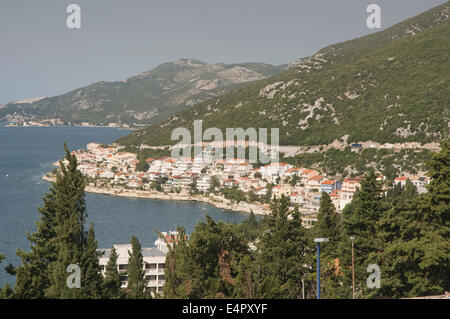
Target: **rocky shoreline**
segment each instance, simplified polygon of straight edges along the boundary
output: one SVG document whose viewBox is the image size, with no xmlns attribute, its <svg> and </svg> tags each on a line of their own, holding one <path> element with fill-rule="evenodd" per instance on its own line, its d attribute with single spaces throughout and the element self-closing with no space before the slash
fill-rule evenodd
<svg viewBox="0 0 450 319">
<path fill-rule="evenodd" d="M 233 203 L 221 196 L 211 195 L 209 197 L 200 195 L 193 196 L 188 194 L 167 194 L 155 191 L 128 190 L 121 188 L 105 188 L 87 185 L 85 191 L 90 193 L 114 196 L 131 198 L 135 198 L 159 200 L 186 201 L 194 201 L 207 203 L 221 209 L 247 213 L 253 212 L 254 214 L 261 215 L 267 215 L 270 211 L 268 205 L 253 204 L 245 203 Z M 54 181 L 54 178 L 48 175 L 44 175 L 41 179 L 50 182 Z"/>
</svg>

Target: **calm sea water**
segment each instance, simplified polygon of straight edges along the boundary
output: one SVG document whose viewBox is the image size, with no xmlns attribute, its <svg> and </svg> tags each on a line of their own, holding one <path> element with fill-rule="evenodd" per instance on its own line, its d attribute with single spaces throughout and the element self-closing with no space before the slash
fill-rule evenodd
<svg viewBox="0 0 450 319">
<path fill-rule="evenodd" d="M 85 148 L 87 143 L 94 141 L 102 143 L 109 143 L 129 132 L 112 128 L 50 127 L 46 128 L 32 127 L 5 127 L 5 123 L 0 123 L 0 254 L 6 255 L 6 259 L 2 262 L 0 272 L 0 288 L 7 282 L 14 284 L 15 278 L 9 275 L 2 269 L 9 261 L 16 265 L 21 261 L 15 254 L 17 248 L 28 250 L 30 245 L 26 238 L 26 232 L 34 232 L 36 228 L 35 223 L 40 218 L 36 207 L 42 205 L 42 197 L 48 191 L 49 183 L 41 180 L 41 176 L 53 169 L 51 164 L 64 156 L 63 141 L 67 142 L 70 149 Z M 93 221 L 99 246 L 106 249 L 116 243 L 128 243 L 132 235 L 137 236 L 143 246 L 152 246 L 157 238 L 155 230 L 164 231 L 174 230 L 178 226 L 184 226 L 189 234 L 199 220 L 205 220 L 205 214 L 210 215 L 214 220 L 240 223 L 247 218 L 248 214 L 222 210 L 203 203 L 120 198 L 86 193 L 88 224 Z"/>
</svg>

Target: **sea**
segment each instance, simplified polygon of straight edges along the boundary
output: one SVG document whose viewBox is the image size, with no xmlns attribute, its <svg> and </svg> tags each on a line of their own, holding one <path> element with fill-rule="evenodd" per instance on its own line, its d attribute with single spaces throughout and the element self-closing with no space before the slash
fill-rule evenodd
<svg viewBox="0 0 450 319">
<path fill-rule="evenodd" d="M 37 207 L 42 206 L 42 198 L 48 190 L 50 184 L 40 178 L 53 169 L 52 164 L 64 156 L 63 142 L 66 142 L 70 150 L 85 148 L 88 142 L 111 143 L 118 138 L 129 133 L 130 131 L 106 127 L 7 127 L 5 122 L 0 122 L 0 254 L 7 256 L 0 266 L 0 288 L 9 283 L 14 286 L 15 278 L 5 272 L 3 268 L 9 263 L 17 266 L 21 261 L 16 255 L 16 249 L 30 250 L 30 244 L 26 236 L 26 232 L 33 233 L 36 229 L 35 223 L 40 219 Z M 128 198 L 86 193 L 87 217 L 86 229 L 93 222 L 99 248 L 109 248 L 116 244 L 129 243 L 132 236 L 136 236 L 143 247 L 152 247 L 158 236 L 156 231 L 166 231 L 175 230 L 177 226 L 184 226 L 188 234 L 192 232 L 199 221 L 204 221 L 207 213 L 213 220 L 234 223 L 240 223 L 248 218 L 248 214 L 220 209 L 206 203 L 179 201 L 170 201 Z"/>
</svg>

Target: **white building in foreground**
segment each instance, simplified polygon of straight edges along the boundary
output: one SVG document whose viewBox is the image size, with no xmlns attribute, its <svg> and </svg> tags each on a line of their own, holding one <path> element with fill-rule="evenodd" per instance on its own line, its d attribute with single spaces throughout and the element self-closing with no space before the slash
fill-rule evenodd
<svg viewBox="0 0 450 319">
<path fill-rule="evenodd" d="M 161 293 L 165 280 L 165 270 L 166 250 L 162 246 L 160 241 L 158 247 L 142 248 L 142 253 L 144 262 L 143 269 L 145 272 L 145 276 L 148 281 L 147 286 L 151 291 Z M 117 263 L 119 272 L 126 272 L 128 268 L 129 255 L 128 251 L 132 252 L 132 248 L 131 244 L 117 244 L 113 246 L 118 255 Z M 105 270 L 109 260 L 112 249 L 100 249 L 104 253 L 99 260 L 100 267 L 103 275 L 105 275 Z M 127 288 L 127 275 L 122 283 L 122 288 Z M 160 249 L 164 249 L 164 252 Z"/>
</svg>

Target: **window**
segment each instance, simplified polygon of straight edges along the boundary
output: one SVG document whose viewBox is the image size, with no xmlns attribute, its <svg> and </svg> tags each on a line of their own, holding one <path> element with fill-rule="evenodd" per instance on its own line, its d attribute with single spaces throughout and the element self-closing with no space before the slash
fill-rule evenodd
<svg viewBox="0 0 450 319">
<path fill-rule="evenodd" d="M 127 270 L 128 268 L 128 264 L 119 264 L 119 270 Z"/>
<path fill-rule="evenodd" d="M 165 275 L 159 275 L 158 278 L 158 280 L 165 280 Z"/>
<path fill-rule="evenodd" d="M 159 263 L 158 266 L 159 269 L 164 269 L 165 268 L 165 264 L 163 263 Z"/>
<path fill-rule="evenodd" d="M 150 264 L 146 263 L 145 265 L 145 269 L 156 269 L 156 264 Z"/>
</svg>

